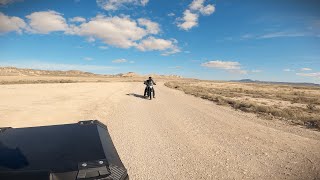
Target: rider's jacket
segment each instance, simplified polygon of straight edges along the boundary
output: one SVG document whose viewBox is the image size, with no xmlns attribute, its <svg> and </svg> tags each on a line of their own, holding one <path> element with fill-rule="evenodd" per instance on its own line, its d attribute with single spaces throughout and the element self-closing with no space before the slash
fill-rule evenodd
<svg viewBox="0 0 320 180">
<path fill-rule="evenodd" d="M 145 81 L 144 84 L 148 86 L 151 86 L 155 84 L 155 83 L 152 78 L 150 81 L 149 79 Z"/>
</svg>

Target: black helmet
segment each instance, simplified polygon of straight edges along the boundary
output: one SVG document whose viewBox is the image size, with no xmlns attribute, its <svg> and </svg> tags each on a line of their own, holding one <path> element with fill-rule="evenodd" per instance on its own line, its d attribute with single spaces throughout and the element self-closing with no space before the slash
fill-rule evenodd
<svg viewBox="0 0 320 180">
<path fill-rule="evenodd" d="M 152 79 L 152 77 L 149 77 L 149 79 Z"/>
</svg>

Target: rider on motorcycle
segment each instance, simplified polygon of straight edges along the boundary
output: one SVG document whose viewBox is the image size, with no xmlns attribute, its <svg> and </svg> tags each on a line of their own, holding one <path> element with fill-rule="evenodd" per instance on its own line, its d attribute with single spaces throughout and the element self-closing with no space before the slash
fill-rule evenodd
<svg viewBox="0 0 320 180">
<path fill-rule="evenodd" d="M 157 84 L 153 81 L 152 77 L 149 77 L 149 79 L 145 81 L 144 82 L 144 83 L 146 86 L 144 93 L 144 96 L 146 96 L 147 90 L 147 88 L 151 86 L 156 85 Z M 154 88 L 152 88 L 153 90 L 153 98 L 155 98 L 155 92 Z"/>
</svg>

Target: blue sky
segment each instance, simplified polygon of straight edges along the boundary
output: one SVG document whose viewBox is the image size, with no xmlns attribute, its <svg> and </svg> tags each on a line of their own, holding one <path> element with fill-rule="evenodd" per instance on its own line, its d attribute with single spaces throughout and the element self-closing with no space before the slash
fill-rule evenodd
<svg viewBox="0 0 320 180">
<path fill-rule="evenodd" d="M 132 71 L 142 74 L 156 73 L 161 74 L 174 74 L 202 79 L 229 80 L 248 78 L 258 80 L 275 81 L 308 82 L 320 83 L 320 3 L 315 0 L 306 1 L 300 0 L 227 0 L 173 0 L 169 1 L 151 0 L 61 0 L 57 1 L 41 0 L 0 0 L 0 66 L 12 66 L 42 69 L 56 69 L 63 70 L 76 69 L 98 73 L 113 74 Z"/>
</svg>

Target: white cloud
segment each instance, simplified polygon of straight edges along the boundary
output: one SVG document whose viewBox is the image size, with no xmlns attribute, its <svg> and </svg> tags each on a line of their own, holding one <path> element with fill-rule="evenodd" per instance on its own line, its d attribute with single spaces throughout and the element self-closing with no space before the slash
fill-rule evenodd
<svg viewBox="0 0 320 180">
<path fill-rule="evenodd" d="M 242 69 L 241 66 L 242 65 L 238 62 L 232 61 L 226 61 L 217 60 L 213 61 L 209 61 L 201 64 L 201 66 L 202 66 L 210 68 L 219 69 L 227 70 L 228 72 L 242 74 L 247 74 L 247 71 Z"/>
<path fill-rule="evenodd" d="M 130 61 L 131 62 L 128 62 L 132 64 L 136 62 L 134 61 Z"/>
<path fill-rule="evenodd" d="M 153 34 L 158 34 L 160 32 L 160 28 L 158 23 L 150 21 L 150 20 L 142 18 L 138 19 L 138 22 L 140 26 L 145 26 L 148 33 Z"/>
<path fill-rule="evenodd" d="M 78 16 L 77 17 L 71 18 L 68 20 L 71 22 L 78 22 L 82 23 L 86 21 L 86 19 L 82 17 Z"/>
<path fill-rule="evenodd" d="M 141 4 L 141 5 L 145 6 L 149 1 L 150 0 L 140 0 Z"/>
<path fill-rule="evenodd" d="M 249 73 L 245 70 L 237 69 L 231 69 L 233 70 L 228 70 L 228 72 L 239 74 L 245 74 Z"/>
<path fill-rule="evenodd" d="M 259 73 L 263 71 L 261 70 L 253 70 L 250 72 L 255 73 Z"/>
<path fill-rule="evenodd" d="M 193 0 L 191 4 L 189 6 L 191 10 L 198 11 L 203 15 L 208 15 L 212 14 L 215 10 L 215 7 L 213 5 L 209 4 L 210 5 L 204 6 L 204 4 L 205 0 Z"/>
<path fill-rule="evenodd" d="M 13 16 L 11 17 L 4 14 L 0 12 L 0 34 L 5 33 L 7 33 L 13 31 L 20 33 L 22 33 L 22 31 L 26 26 L 26 24 L 23 19 L 22 19 L 18 17 Z"/>
<path fill-rule="evenodd" d="M 176 46 L 177 40 L 173 39 L 169 40 L 162 39 L 158 39 L 153 37 L 148 37 L 148 38 L 143 40 L 136 46 L 137 48 L 138 49 L 142 51 L 151 51 L 155 50 L 162 51 L 167 51 L 162 54 L 163 55 L 168 55 L 180 52 L 180 49 Z"/>
<path fill-rule="evenodd" d="M 207 16 L 212 14 L 215 10 L 215 6 L 211 5 L 208 5 L 200 9 L 200 11 L 202 15 L 206 15 Z"/>
<path fill-rule="evenodd" d="M 118 10 L 118 9 L 126 7 L 126 5 L 131 5 L 129 6 L 135 5 L 144 6 L 150 1 L 148 0 L 96 0 L 97 4 L 102 8 L 108 11 L 109 10 Z"/>
<path fill-rule="evenodd" d="M 165 50 L 172 47 L 173 42 L 169 40 L 159 39 L 157 39 L 153 37 L 149 37 L 149 38 L 142 40 L 137 46 L 138 49 L 142 51 L 153 50 Z"/>
<path fill-rule="evenodd" d="M 198 25 L 198 21 L 199 15 L 195 13 L 193 13 L 189 10 L 188 9 L 184 11 L 184 15 L 182 19 L 182 22 L 178 23 L 178 27 L 184 30 L 188 30 Z"/>
<path fill-rule="evenodd" d="M 301 68 L 300 71 L 312 71 L 312 69 L 310 68 Z"/>
<path fill-rule="evenodd" d="M 108 49 L 108 46 L 99 46 L 99 49 L 105 50 Z"/>
<path fill-rule="evenodd" d="M 171 17 L 176 15 L 173 13 L 169 13 L 168 16 Z"/>
<path fill-rule="evenodd" d="M 77 35 L 79 32 L 79 26 L 75 24 L 69 24 L 67 29 L 66 29 L 64 33 L 68 35 Z"/>
<path fill-rule="evenodd" d="M 215 10 L 215 6 L 211 4 L 204 6 L 205 0 L 193 0 L 191 4 L 189 5 L 189 9 L 186 9 L 183 14 L 183 16 L 182 18 L 178 18 L 178 24 L 177 24 L 179 28 L 184 30 L 188 30 L 198 25 L 199 14 L 207 16 L 212 14 Z"/>
<path fill-rule="evenodd" d="M 193 0 L 191 4 L 189 6 L 191 10 L 200 10 L 203 6 L 204 0 Z"/>
<path fill-rule="evenodd" d="M 201 65 L 206 67 L 213 68 L 229 70 L 241 69 L 241 64 L 239 62 L 227 61 L 223 61 L 218 60 L 214 61 L 211 61 L 203 63 Z"/>
<path fill-rule="evenodd" d="M 30 28 L 29 31 L 34 33 L 47 34 L 51 32 L 58 31 L 66 31 L 68 28 L 68 26 L 64 17 L 61 16 L 63 15 L 59 13 L 51 10 L 47 11 L 45 11 L 35 12 L 27 16 L 26 16 L 29 20 L 29 24 Z"/>
<path fill-rule="evenodd" d="M 283 69 L 283 71 L 288 72 L 294 71 L 293 70 L 286 68 L 287 69 Z"/>
<path fill-rule="evenodd" d="M 313 77 L 320 78 L 320 72 L 317 72 L 313 73 L 296 73 L 296 75 L 300 76 L 309 77 Z"/>
<path fill-rule="evenodd" d="M 280 32 L 274 32 L 261 35 L 256 38 L 259 39 L 268 39 L 272 38 L 287 37 L 301 37 L 311 35 L 305 32 L 292 32 L 282 31 Z"/>
<path fill-rule="evenodd" d="M 179 48 L 175 46 L 173 47 L 167 51 L 164 52 L 160 55 L 164 56 L 167 56 L 175 54 L 181 52 L 180 48 Z"/>
<path fill-rule="evenodd" d="M 142 18 L 138 19 L 137 21 L 132 19 L 127 16 L 120 17 L 116 16 L 112 17 L 108 17 L 99 15 L 86 22 L 81 24 L 73 29 L 74 31 L 69 34 L 76 34 L 82 36 L 86 36 L 90 38 L 103 40 L 102 41 L 106 44 L 121 48 L 129 48 L 134 47 L 141 51 L 150 51 L 154 50 L 163 51 L 168 51 L 164 54 L 173 54 L 181 51 L 179 49 L 177 46 L 177 41 L 174 39 L 167 40 L 163 39 L 157 39 L 153 37 L 145 38 L 147 36 L 153 34 L 157 34 L 161 31 L 158 23 L 152 21 L 148 19 Z"/>
<path fill-rule="evenodd" d="M 316 34 L 318 33 L 315 33 L 309 30 L 302 31 L 298 31 L 287 30 L 283 31 L 278 31 L 266 33 L 258 34 L 250 34 L 252 33 L 242 35 L 241 38 L 242 40 L 249 39 L 259 39 L 257 40 L 265 39 L 282 38 L 288 38 L 305 37 L 318 37 L 320 36 Z"/>
<path fill-rule="evenodd" d="M 95 38 L 91 37 L 89 37 L 85 40 L 90 43 L 95 42 Z"/>
<path fill-rule="evenodd" d="M 180 52 L 175 39 L 157 39 L 148 35 L 158 35 L 161 31 L 159 24 L 150 20 L 145 18 L 141 18 L 137 20 L 132 19 L 128 16 L 116 16 L 110 17 L 102 15 L 99 15 L 87 21 L 81 17 L 75 17 L 68 20 L 71 22 L 80 22 L 76 24 L 68 24 L 62 14 L 51 10 L 32 13 L 26 17 L 28 20 L 29 26 L 21 19 L 17 17 L 8 17 L 1 13 L 0 14 L 0 33 L 3 33 L 11 31 L 16 31 L 21 33 L 23 29 L 24 29 L 32 33 L 47 34 L 57 31 L 61 31 L 68 35 L 76 35 L 85 37 L 88 42 L 95 42 L 96 40 L 100 40 L 106 44 L 109 45 L 121 48 L 129 48 L 133 47 L 143 51 L 151 51 L 155 50 L 160 51 L 167 51 L 162 53 L 164 55 L 168 55 Z M 107 47 L 100 47 L 100 49 L 106 49 Z M 150 46 L 154 44 L 154 48 Z"/>
<path fill-rule="evenodd" d="M 114 63 L 126 63 L 128 61 L 125 59 L 117 59 L 112 61 Z"/>
<path fill-rule="evenodd" d="M 117 17 L 119 16 L 111 17 L 107 17 L 99 15 L 87 22 L 80 25 L 76 33 L 82 36 L 87 36 L 101 39 L 104 43 L 112 45 L 117 47 L 124 48 L 129 48 L 136 45 L 135 41 L 139 40 L 148 34 L 146 29 L 139 27 L 135 21 L 127 17 Z"/>
<path fill-rule="evenodd" d="M 24 0 L 0 0 L 0 6 L 3 6 L 17 2 L 20 2 Z"/>
<path fill-rule="evenodd" d="M 84 57 L 84 60 L 88 61 L 92 61 L 94 59 L 90 57 Z"/>
</svg>

